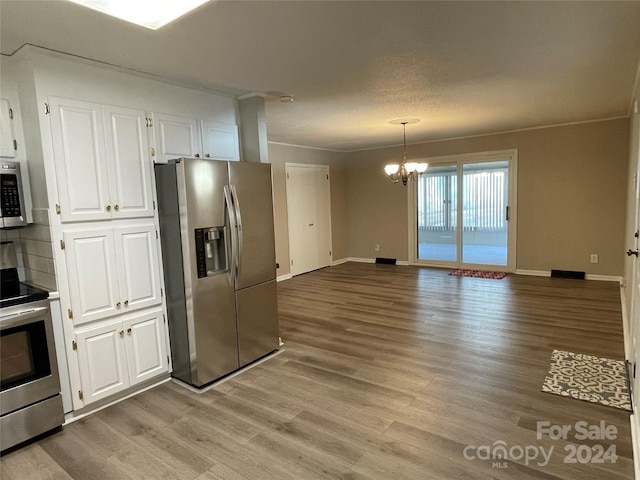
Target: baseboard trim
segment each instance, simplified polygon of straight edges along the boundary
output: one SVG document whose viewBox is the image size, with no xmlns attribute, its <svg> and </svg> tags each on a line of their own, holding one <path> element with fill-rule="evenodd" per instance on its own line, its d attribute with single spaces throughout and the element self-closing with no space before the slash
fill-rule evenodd
<svg viewBox="0 0 640 480">
<path fill-rule="evenodd" d="M 65 421 L 62 426 L 66 426 L 72 423 L 125 400 L 158 386 L 171 380 L 170 374 L 166 374 L 157 379 L 151 380 L 150 383 L 142 388 L 130 392 L 121 396 L 118 396 L 114 399 L 98 401 L 95 405 L 90 405 L 81 409 L 72 411 L 65 414 Z"/>
<path fill-rule="evenodd" d="M 289 273 L 290 274 L 284 274 L 277 277 L 277 282 L 279 282 L 287 280 L 292 278 L 293 276 L 293 275 Z"/>
<path fill-rule="evenodd" d="M 332 261 L 332 264 L 330 265 L 335 266 L 340 265 L 346 263 L 350 261 L 350 257 L 346 257 L 341 259 Z"/>
<path fill-rule="evenodd" d="M 623 277 L 617 276 L 599 275 L 593 274 L 586 274 L 585 276 L 586 280 L 605 281 L 609 281 L 613 282 L 622 283 L 623 279 Z"/>
<path fill-rule="evenodd" d="M 586 280 L 601 281 L 610 281 L 615 282 L 622 283 L 623 278 L 619 276 L 600 275 L 594 274 L 586 274 L 585 277 Z M 546 277 L 551 277 L 551 271 L 531 270 L 520 269 L 516 269 L 516 274 L 519 275 L 537 276 Z"/>
<path fill-rule="evenodd" d="M 345 259 L 343 259 L 342 263 L 348 262 L 367 263 L 375 263 L 375 258 L 369 258 L 353 257 L 349 257 Z M 396 265 L 403 266 L 409 266 L 409 262 L 407 261 L 400 261 L 396 260 Z"/>
<path fill-rule="evenodd" d="M 516 269 L 515 273 L 518 275 L 537 276 L 546 277 L 550 277 L 552 272 L 548 271 L 528 270 L 526 270 L 520 269 Z"/>
<path fill-rule="evenodd" d="M 352 257 L 348 257 L 348 261 L 360 263 L 375 263 L 375 259 L 373 258 L 368 258 Z"/>
<path fill-rule="evenodd" d="M 640 427 L 637 420 L 638 415 L 633 413 L 630 417 L 630 425 L 632 440 L 632 447 L 634 463 L 634 476 L 635 480 L 640 480 L 640 439 L 638 438 L 640 434 Z"/>
</svg>

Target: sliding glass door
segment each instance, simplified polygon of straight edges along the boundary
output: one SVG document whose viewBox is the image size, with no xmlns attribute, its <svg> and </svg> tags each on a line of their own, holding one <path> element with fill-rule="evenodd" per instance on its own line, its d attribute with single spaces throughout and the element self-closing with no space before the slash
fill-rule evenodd
<svg viewBox="0 0 640 480">
<path fill-rule="evenodd" d="M 430 159 L 428 170 L 419 176 L 414 194 L 415 230 L 415 262 L 419 263 L 474 268 L 482 268 L 515 271 L 515 150 L 442 159 Z"/>
</svg>

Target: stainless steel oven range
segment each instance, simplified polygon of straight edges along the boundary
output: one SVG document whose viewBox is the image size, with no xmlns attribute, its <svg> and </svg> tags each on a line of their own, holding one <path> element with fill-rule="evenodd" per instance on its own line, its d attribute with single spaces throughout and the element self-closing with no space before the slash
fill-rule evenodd
<svg viewBox="0 0 640 480">
<path fill-rule="evenodd" d="M 53 328 L 48 297 L 48 292 L 22 283 L 18 281 L 16 268 L 10 266 L 14 261 L 7 261 L 7 255 L 11 256 L 12 247 L 3 242 L 0 300 L 0 450 L 4 450 L 61 425 L 64 419 L 53 333 Z"/>
</svg>

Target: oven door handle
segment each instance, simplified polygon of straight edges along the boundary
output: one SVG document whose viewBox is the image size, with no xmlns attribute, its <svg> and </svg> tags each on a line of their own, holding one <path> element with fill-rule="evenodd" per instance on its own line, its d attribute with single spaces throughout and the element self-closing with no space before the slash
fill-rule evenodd
<svg viewBox="0 0 640 480">
<path fill-rule="evenodd" d="M 0 329 L 2 330 L 13 327 L 22 325 L 26 323 L 30 323 L 33 319 L 43 319 L 43 315 L 47 314 L 50 308 L 46 307 L 40 307 L 38 308 L 31 309 L 0 317 Z"/>
</svg>

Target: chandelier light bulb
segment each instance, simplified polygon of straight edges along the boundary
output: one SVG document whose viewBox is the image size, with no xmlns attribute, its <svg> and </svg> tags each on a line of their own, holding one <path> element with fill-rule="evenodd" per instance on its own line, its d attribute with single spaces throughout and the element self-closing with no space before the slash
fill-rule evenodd
<svg viewBox="0 0 640 480">
<path fill-rule="evenodd" d="M 415 162 L 407 162 L 409 163 L 405 163 L 405 167 L 408 173 L 411 173 L 417 170 L 418 164 Z"/>
<path fill-rule="evenodd" d="M 398 171 L 400 167 L 398 164 L 389 164 L 384 167 L 384 168 L 387 175 L 392 175 L 398 172 Z"/>
</svg>

